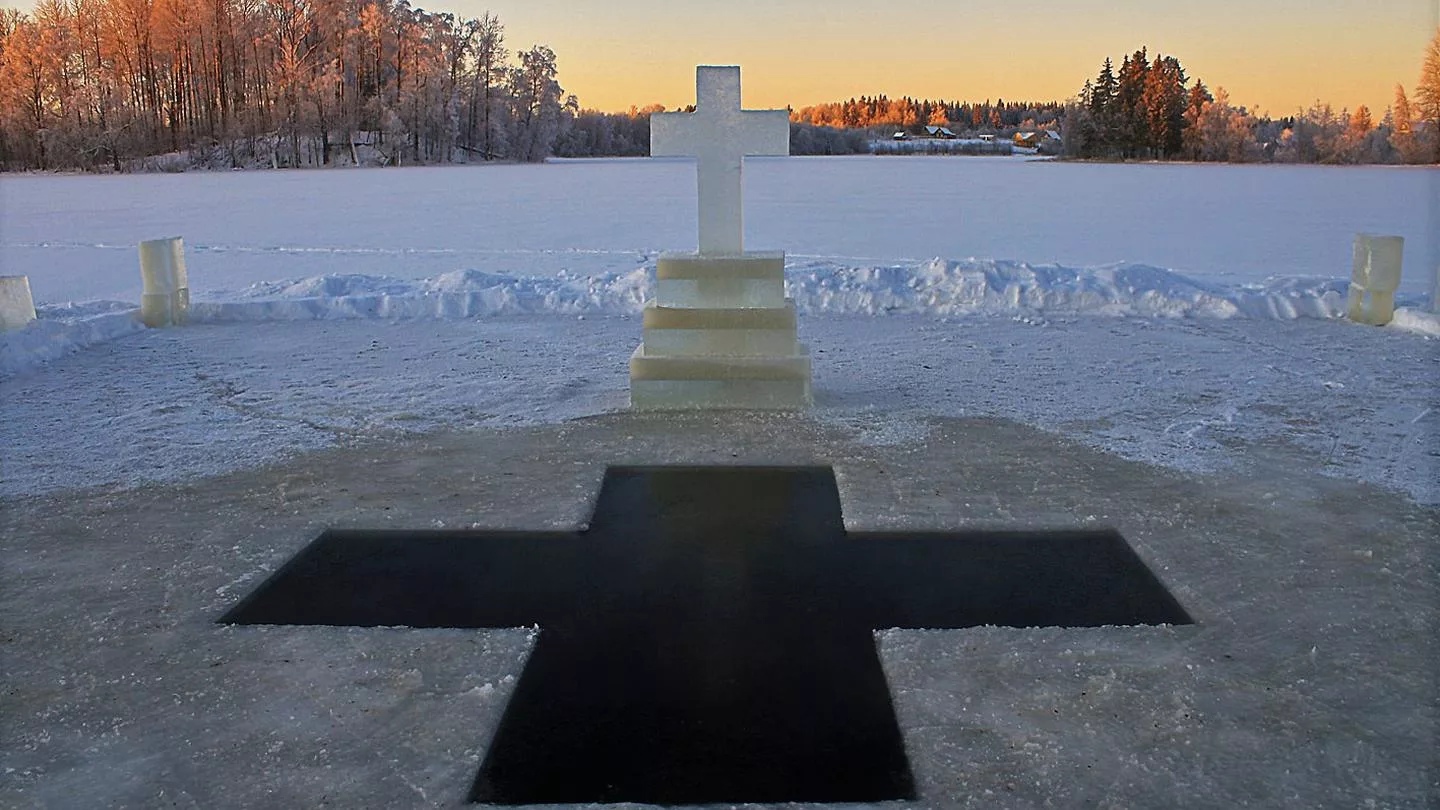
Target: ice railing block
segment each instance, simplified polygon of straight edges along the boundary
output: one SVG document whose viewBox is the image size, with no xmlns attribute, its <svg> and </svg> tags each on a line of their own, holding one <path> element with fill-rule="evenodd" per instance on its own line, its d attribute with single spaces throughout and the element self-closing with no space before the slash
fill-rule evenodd
<svg viewBox="0 0 1440 810">
<path fill-rule="evenodd" d="M 143 241 L 138 244 L 142 278 L 145 293 L 169 293 L 188 287 L 188 278 L 185 266 L 183 238 L 171 238 Z"/>
<path fill-rule="evenodd" d="M 1377 326 L 1384 326 L 1394 319 L 1394 293 L 1369 290 L 1353 283 L 1349 287 L 1347 306 L 1347 317 L 1351 322 Z"/>
<path fill-rule="evenodd" d="M 1369 290 L 1383 292 L 1394 292 L 1400 284 L 1403 256 L 1404 238 L 1400 236 L 1383 236 L 1367 234 L 1357 234 L 1354 241 L 1354 254 L 1352 276 L 1352 283 Z"/>
<path fill-rule="evenodd" d="M 1437 264 L 1433 271 L 1433 276 L 1431 280 L 1430 301 L 1430 311 L 1433 313 L 1440 313 L 1440 264 Z"/>
<path fill-rule="evenodd" d="M 33 321 L 36 317 L 32 294 L 27 276 L 19 275 L 15 276 L 0 276 L 0 332 L 20 328 Z"/>
<path fill-rule="evenodd" d="M 141 319 L 147 326 L 158 327 L 184 324 L 188 317 L 189 300 L 188 274 L 185 266 L 183 239 L 177 237 L 139 242 L 139 255 L 143 285 Z"/>
<path fill-rule="evenodd" d="M 1354 238 L 1352 281 L 1349 289 L 1347 316 L 1353 322 L 1384 326 L 1392 320 L 1394 311 L 1394 293 L 1400 283 L 1403 258 L 1404 237 L 1358 234 Z"/>
</svg>

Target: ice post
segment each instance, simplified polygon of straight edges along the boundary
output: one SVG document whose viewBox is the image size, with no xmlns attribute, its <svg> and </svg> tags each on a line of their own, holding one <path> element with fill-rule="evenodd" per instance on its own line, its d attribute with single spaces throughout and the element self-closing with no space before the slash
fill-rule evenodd
<svg viewBox="0 0 1440 810">
<path fill-rule="evenodd" d="M 153 328 L 184 324 L 188 318 L 189 298 L 188 279 L 184 259 L 183 239 L 176 237 L 144 241 L 139 244 L 139 255 L 143 285 L 141 319 L 146 326 Z"/>
<path fill-rule="evenodd" d="M 1357 234 L 1354 241 L 1352 280 L 1349 289 L 1347 316 L 1352 322 L 1383 326 L 1392 320 L 1394 312 L 1394 294 L 1400 283 L 1404 241 L 1403 237 Z"/>
<path fill-rule="evenodd" d="M 1440 314 L 1440 264 L 1437 264 L 1434 270 L 1433 276 L 1431 280 L 1430 305 L 1430 312 Z"/>
<path fill-rule="evenodd" d="M 713 408 L 802 409 L 810 405 L 810 358 L 798 340 L 795 305 L 784 296 L 784 252 L 746 252 L 743 245 L 742 170 L 746 155 L 789 155 L 789 116 L 787 110 L 742 110 L 739 66 L 701 66 L 697 68 L 697 101 L 695 113 L 660 113 L 651 116 L 651 156 L 696 156 L 699 223 L 697 253 L 665 253 L 657 261 L 655 299 L 646 305 L 643 322 L 643 341 L 631 356 L 631 405 L 637 409 L 700 409 Z"/>
<path fill-rule="evenodd" d="M 21 328 L 36 319 L 32 295 L 27 275 L 0 276 L 0 332 Z"/>
</svg>

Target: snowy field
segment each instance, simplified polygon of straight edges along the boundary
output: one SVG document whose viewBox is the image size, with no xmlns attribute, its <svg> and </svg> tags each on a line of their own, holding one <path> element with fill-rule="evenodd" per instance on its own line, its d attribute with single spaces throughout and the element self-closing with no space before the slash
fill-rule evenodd
<svg viewBox="0 0 1440 810">
<path fill-rule="evenodd" d="M 1437 320 L 1421 312 L 1428 287 L 1418 268 L 1435 265 L 1438 170 L 1063 164 L 991 158 L 756 159 L 747 178 L 748 245 L 788 250 L 787 281 L 815 359 L 816 418 L 881 446 L 924 441 L 932 416 L 996 416 L 1018 420 L 1127 457 L 1198 473 L 1241 464 L 1269 447 L 1299 452 L 1315 469 L 1440 505 Z M 30 275 L 42 319 L 0 339 L 0 497 L 20 497 L 86 487 L 130 487 L 245 468 L 363 437 L 554 422 L 626 408 L 626 367 L 659 251 L 694 247 L 693 164 L 639 160 L 397 170 L 163 175 L 131 177 L 7 177 L 0 181 L 2 271 Z M 1407 236 L 1407 268 L 1396 327 L 1376 330 L 1342 320 L 1352 235 L 1359 230 Z M 132 316 L 140 292 L 134 242 L 167 234 L 186 237 L 196 326 L 184 330 L 145 331 Z"/>
<path fill-rule="evenodd" d="M 50 303 L 98 298 L 139 299 L 135 242 L 166 236 L 186 237 L 193 289 L 208 292 L 268 281 L 338 273 L 424 278 L 467 268 L 517 275 L 590 274 L 643 267 L 658 251 L 695 248 L 694 162 L 637 159 L 555 162 L 540 166 L 482 166 L 369 171 L 253 172 L 94 177 L 8 176 L 0 179 L 0 270 L 28 274 L 38 301 Z M 1348 278 L 1351 241 L 1356 232 L 1396 233 L 1407 238 L 1407 293 L 1429 292 L 1419 268 L 1440 264 L 1440 170 L 1384 167 L 1097 165 L 986 157 L 751 158 L 746 179 L 747 245 L 753 249 L 784 249 L 794 259 L 829 259 L 843 264 L 976 258 L 1082 266 L 1132 262 L 1168 268 L 1192 278 L 1230 283 L 1259 282 L 1272 275 Z"/>
</svg>

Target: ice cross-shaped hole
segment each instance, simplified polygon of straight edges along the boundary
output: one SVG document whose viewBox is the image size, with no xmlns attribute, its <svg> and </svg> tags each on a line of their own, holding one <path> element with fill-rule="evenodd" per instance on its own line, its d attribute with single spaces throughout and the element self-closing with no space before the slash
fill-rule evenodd
<svg viewBox="0 0 1440 810">
<path fill-rule="evenodd" d="M 831 468 L 613 467 L 607 470 L 588 528 L 579 532 L 451 531 L 327 531 L 221 619 L 227 623 L 478 628 L 541 625 L 541 633 L 472 786 L 471 800 L 493 804 L 624 802 L 667 805 L 760 802 L 868 802 L 916 799 L 916 789 L 874 638 L 876 628 L 1057 627 L 1189 623 L 1189 616 L 1117 532 L 1109 531 L 847 532 L 836 480 Z"/>
</svg>

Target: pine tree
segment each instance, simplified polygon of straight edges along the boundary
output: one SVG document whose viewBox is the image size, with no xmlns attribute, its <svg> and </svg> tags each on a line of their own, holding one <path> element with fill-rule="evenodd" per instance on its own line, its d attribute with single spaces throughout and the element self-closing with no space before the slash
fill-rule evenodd
<svg viewBox="0 0 1440 810">
<path fill-rule="evenodd" d="M 1143 103 L 1144 88 L 1150 67 L 1146 48 L 1142 48 L 1131 55 L 1125 57 L 1117 80 L 1116 103 L 1116 113 L 1119 121 L 1118 132 L 1118 143 L 1122 157 L 1131 158 L 1139 156 L 1149 142 L 1148 124 Z"/>
<path fill-rule="evenodd" d="M 1118 132 L 1118 118 L 1116 114 L 1118 83 L 1114 72 L 1112 60 L 1107 56 L 1093 86 L 1087 104 L 1090 114 L 1089 126 L 1082 128 L 1089 137 L 1090 144 L 1087 156 L 1108 156 L 1116 147 Z"/>
<path fill-rule="evenodd" d="M 1154 156 L 1164 159 L 1178 154 L 1182 149 L 1187 78 L 1178 60 L 1173 57 L 1157 56 L 1146 76 L 1141 101 L 1147 135 L 1146 145 Z"/>
<path fill-rule="evenodd" d="M 1411 133 L 1414 121 L 1412 109 L 1403 85 L 1397 83 L 1395 90 L 1395 100 L 1393 110 L 1395 132 L 1407 135 Z"/>
<path fill-rule="evenodd" d="M 1088 105 L 1091 111 L 1097 115 L 1108 114 L 1116 97 L 1117 85 L 1111 58 L 1106 57 L 1101 70 L 1093 86 Z"/>
</svg>

